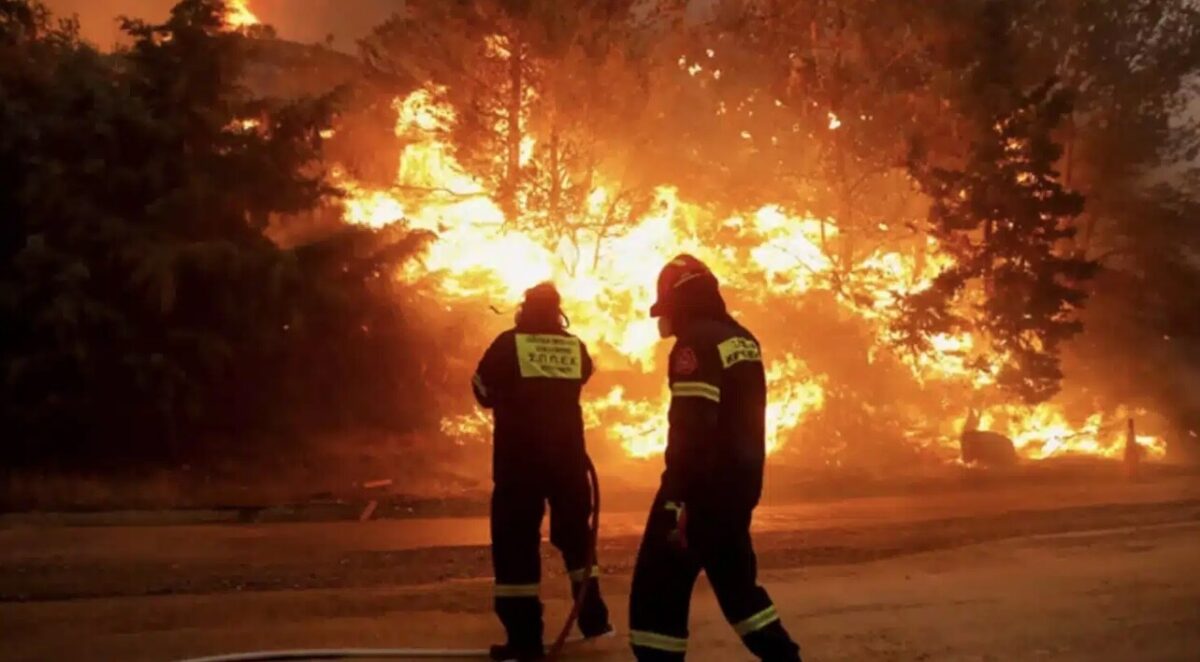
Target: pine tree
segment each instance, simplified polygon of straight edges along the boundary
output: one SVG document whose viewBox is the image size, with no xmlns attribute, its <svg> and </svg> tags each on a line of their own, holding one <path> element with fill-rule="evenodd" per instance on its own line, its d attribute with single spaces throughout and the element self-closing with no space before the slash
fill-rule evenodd
<svg viewBox="0 0 1200 662">
<path fill-rule="evenodd" d="M 1025 94 L 1019 91 L 1010 53 L 1011 16 L 1002 2 L 989 2 L 980 14 L 981 57 L 973 72 L 965 105 L 977 121 L 976 137 L 963 164 L 957 168 L 932 164 L 917 144 L 910 162 L 912 174 L 932 201 L 928 229 L 955 261 L 939 274 L 931 286 L 907 297 L 897 329 L 900 343 L 913 351 L 928 351 L 930 337 L 943 333 L 975 332 L 990 342 L 991 353 L 979 367 L 994 373 L 1000 386 L 1035 404 L 1057 393 L 1062 377 L 1060 352 L 1064 343 L 1082 330 L 1079 314 L 1086 297 L 1085 283 L 1096 272 L 1094 263 L 1069 251 L 1069 241 L 1077 232 L 1075 220 L 1083 210 L 1083 197 L 1064 188 L 1057 167 L 1063 151 L 1053 135 L 1071 109 L 1071 94 L 1052 79 Z"/>
<path fill-rule="evenodd" d="M 350 229 L 316 247 L 283 249 L 269 241 L 264 230 L 271 217 L 319 209 L 337 195 L 323 175 L 321 131 L 329 127 L 336 101 L 333 96 L 283 101 L 257 97 L 239 84 L 246 62 L 246 36 L 225 30 L 218 0 L 182 0 L 163 24 L 125 20 L 133 46 L 113 54 L 101 54 L 80 41 L 74 23 L 55 24 L 39 2 L 5 0 L 0 9 L 0 208 L 0 420 L 6 464 L 123 467 L 204 457 L 205 441 L 237 439 L 236 448 L 251 448 L 273 436 L 294 442 L 297 437 L 353 422 L 401 428 L 422 419 L 421 397 L 398 397 L 420 375 L 415 349 L 403 338 L 413 327 L 399 314 L 392 266 L 419 250 L 423 237 Z M 335 382 L 311 378 L 315 373 L 336 376 Z M 331 395 L 331 383 L 348 385 Z"/>
</svg>

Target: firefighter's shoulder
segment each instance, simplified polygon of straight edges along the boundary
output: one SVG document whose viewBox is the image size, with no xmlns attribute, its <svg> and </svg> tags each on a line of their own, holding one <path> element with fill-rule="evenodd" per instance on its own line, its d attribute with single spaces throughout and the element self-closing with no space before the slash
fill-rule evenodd
<svg viewBox="0 0 1200 662">
<path fill-rule="evenodd" d="M 511 346 L 513 342 L 513 338 L 517 335 L 517 330 L 514 328 L 509 328 L 498 334 L 492 342 L 492 346 L 497 347 L 503 346 L 503 347 L 507 348 Z"/>
<path fill-rule="evenodd" d="M 520 343 L 522 339 L 532 339 L 539 343 L 567 347 L 581 347 L 586 353 L 587 349 L 586 343 L 579 337 L 565 330 L 546 332 L 538 332 L 522 331 L 514 328 L 503 332 L 498 340 L 507 339 L 511 342 L 515 338 Z"/>
<path fill-rule="evenodd" d="M 742 363 L 762 363 L 761 347 L 756 337 L 749 331 L 740 325 L 731 321 L 713 320 L 697 325 L 690 330 L 689 337 L 679 339 L 684 343 L 716 361 L 721 369 L 727 369 Z"/>
<path fill-rule="evenodd" d="M 689 347 L 696 351 L 715 350 L 718 344 L 729 335 L 731 326 L 716 320 L 699 320 L 678 333 L 676 347 L 685 348 Z"/>
<path fill-rule="evenodd" d="M 718 343 L 717 348 L 723 369 L 730 369 L 741 364 L 757 364 L 760 368 L 763 361 L 761 347 L 757 339 L 746 329 L 738 325 L 732 325 L 733 327 L 730 333 Z"/>
<path fill-rule="evenodd" d="M 561 335 L 567 338 L 573 339 L 581 345 L 586 345 L 583 340 L 574 334 L 564 330 L 561 333 Z"/>
</svg>

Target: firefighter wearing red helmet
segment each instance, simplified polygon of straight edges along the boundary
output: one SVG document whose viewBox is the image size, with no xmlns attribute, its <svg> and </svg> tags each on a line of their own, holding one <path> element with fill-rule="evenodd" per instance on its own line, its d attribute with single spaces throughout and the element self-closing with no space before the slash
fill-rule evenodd
<svg viewBox="0 0 1200 662">
<path fill-rule="evenodd" d="M 649 313 L 658 319 L 661 336 L 677 338 L 670 355 L 669 378 L 671 397 L 665 471 L 648 520 L 635 567 L 630 602 L 631 643 L 638 661 L 682 660 L 686 654 L 689 606 L 694 583 L 700 571 L 705 571 L 724 614 L 749 650 L 762 659 L 773 662 L 799 662 L 799 649 L 782 626 L 779 616 L 766 591 L 757 584 L 755 556 L 750 535 L 751 516 L 761 494 L 765 454 L 766 382 L 760 347 L 755 337 L 728 314 L 714 275 L 699 259 L 681 254 L 662 269 L 657 284 L 657 300 Z"/>
<path fill-rule="evenodd" d="M 553 284 L 543 283 L 528 290 L 515 318 L 515 327 L 500 334 L 486 351 L 473 378 L 473 392 L 481 406 L 494 410 L 493 488 L 491 511 L 492 554 L 495 578 L 494 608 L 507 633 L 507 644 L 492 647 L 493 660 L 536 660 L 544 656 L 542 606 L 539 598 L 541 525 L 547 501 L 550 508 L 550 540 L 562 553 L 575 595 L 588 585 L 578 622 L 585 638 L 611 633 L 607 608 L 600 595 L 589 522 L 592 507 L 580 396 L 581 389 L 594 371 L 585 343 L 567 332 L 560 296 Z"/>
</svg>

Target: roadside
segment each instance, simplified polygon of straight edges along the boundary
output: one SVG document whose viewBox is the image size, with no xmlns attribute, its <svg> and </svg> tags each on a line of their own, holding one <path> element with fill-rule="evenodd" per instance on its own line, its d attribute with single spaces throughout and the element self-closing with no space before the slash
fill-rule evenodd
<svg viewBox="0 0 1200 662">
<path fill-rule="evenodd" d="M 221 525 L 83 527 L 16 525 L 0 527 L 0 601 L 14 602 L 106 597 L 394 586 L 490 577 L 487 520 L 480 518 L 437 518 L 382 521 Z M 771 568 L 853 563 L 1026 535 L 1200 520 L 1200 483 L 1176 480 L 1150 483 L 1115 483 L 1074 486 L 1048 485 L 942 495 L 895 496 L 759 508 L 755 524 L 761 566 Z M 644 517 L 644 510 L 603 514 L 600 560 L 606 572 L 619 573 L 631 568 Z M 547 547 L 546 577 L 553 578 L 563 571 Z"/>
<path fill-rule="evenodd" d="M 434 471 L 418 480 L 394 477 L 413 470 L 391 471 L 382 466 L 358 471 L 354 480 L 336 471 L 319 479 L 289 474 L 206 480 L 156 474 L 138 481 L 56 476 L 0 476 L 0 526 L 176 526 L 198 524 L 284 523 L 358 521 L 369 502 L 375 502 L 371 518 L 396 520 L 487 517 L 490 491 L 486 468 L 470 472 L 471 478 Z M 1073 502 L 1107 488 L 1120 501 L 1127 494 L 1160 494 L 1187 489 L 1200 495 L 1200 467 L 1169 464 L 1144 464 L 1139 481 L 1129 482 L 1121 462 L 1087 457 L 1068 457 L 1026 463 L 1001 470 L 954 466 L 898 468 L 880 476 L 845 470 L 807 470 L 775 462 L 767 472 L 762 503 L 769 507 L 807 506 L 814 509 L 845 503 L 904 497 L 927 504 L 963 498 L 1054 501 L 1056 493 Z M 618 466 L 600 466 L 606 512 L 642 512 L 657 485 L 662 459 L 639 461 L 624 459 Z"/>
<path fill-rule="evenodd" d="M 1200 553 L 1200 525 L 1192 523 L 1025 537 L 865 563 L 764 571 L 763 581 L 773 593 L 787 625 L 804 644 L 807 660 L 1192 660 L 1200 645 L 1200 576 L 1194 572 Z M 390 646 L 479 647 L 498 637 L 498 630 L 488 609 L 489 581 L 477 579 L 408 586 L 168 596 L 0 604 L 4 641 L 0 660 L 163 660 L 221 652 L 299 647 Z M 702 579 L 694 602 L 690 660 L 718 662 L 746 659 Z M 618 623 L 624 623 L 629 576 L 621 571 L 604 584 Z M 612 640 L 571 659 L 628 660 L 624 640 Z M 565 593 L 548 589 L 547 622 L 560 622 L 568 606 Z"/>
<path fill-rule="evenodd" d="M 811 659 L 1048 659 L 1185 660 L 1200 647 L 1200 483 L 1184 477 L 1169 480 L 1027 485 L 762 507 L 756 517 L 757 544 L 763 576 Z M 482 646 L 499 636 L 490 608 L 491 573 L 484 518 L 425 518 L 372 521 L 156 526 L 86 526 L 6 521 L 0 532 L 0 660 L 161 660 L 236 650 L 301 647 Z M 600 551 L 606 591 L 621 623 L 644 511 L 605 513 Z M 693 619 L 695 660 L 738 660 L 741 653 L 702 581 Z M 543 596 L 548 600 L 548 624 L 560 621 L 567 607 L 567 584 L 554 550 L 545 547 Z M 586 659 L 628 659 L 623 642 L 605 642 Z"/>
</svg>

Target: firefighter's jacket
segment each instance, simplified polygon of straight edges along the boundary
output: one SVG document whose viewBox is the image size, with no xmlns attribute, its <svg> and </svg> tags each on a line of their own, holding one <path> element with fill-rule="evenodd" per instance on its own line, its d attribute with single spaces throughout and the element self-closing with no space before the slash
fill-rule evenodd
<svg viewBox="0 0 1200 662">
<path fill-rule="evenodd" d="M 667 501 L 685 503 L 689 509 L 733 514 L 747 513 L 756 506 L 761 496 L 765 451 L 766 382 L 760 347 L 753 335 L 727 315 L 711 319 L 693 319 L 677 331 L 677 341 L 670 354 L 669 380 L 670 390 L 669 429 L 661 496 Z"/>
<path fill-rule="evenodd" d="M 479 404 L 494 411 L 493 477 L 498 484 L 507 480 L 524 481 L 537 478 L 547 472 L 575 471 L 587 466 L 580 393 L 593 371 L 592 361 L 583 342 L 565 331 L 529 333 L 515 327 L 500 334 L 486 351 L 473 378 L 473 391 Z"/>
</svg>

